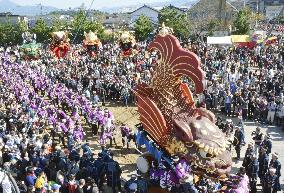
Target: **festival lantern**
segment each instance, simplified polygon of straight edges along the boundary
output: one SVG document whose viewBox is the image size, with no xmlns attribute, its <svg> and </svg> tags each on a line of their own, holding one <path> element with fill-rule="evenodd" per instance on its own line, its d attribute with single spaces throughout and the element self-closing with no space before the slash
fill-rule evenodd
<svg viewBox="0 0 284 193">
<path fill-rule="evenodd" d="M 215 115 L 204 108 L 197 108 L 190 89 L 188 85 L 182 82 L 182 77 L 187 77 L 191 79 L 195 86 L 195 93 L 202 93 L 205 88 L 205 75 L 201 67 L 201 62 L 197 55 L 182 48 L 177 38 L 172 35 L 172 30 L 163 24 L 159 34 L 148 47 L 149 51 L 158 51 L 160 58 L 157 62 L 150 84 L 142 83 L 136 86 L 134 91 L 137 97 L 137 103 L 141 124 L 137 133 L 137 143 L 146 147 L 147 151 L 151 153 L 159 163 L 161 159 L 166 160 L 167 164 L 171 166 L 175 166 L 173 157 L 177 156 L 179 159 L 191 164 L 191 169 L 194 174 L 217 180 L 225 178 L 230 171 L 232 166 L 232 161 L 230 153 L 227 149 L 228 143 L 225 136 L 215 124 Z M 172 167 L 173 171 L 176 168 Z"/>
<path fill-rule="evenodd" d="M 102 44 L 96 34 L 97 33 L 95 33 L 91 31 L 87 32 L 89 33 L 84 32 L 85 39 L 83 41 L 83 46 L 88 54 L 89 54 L 90 57 L 95 57 L 99 49 L 102 45 Z"/>
<path fill-rule="evenodd" d="M 40 50 L 41 44 L 37 43 L 36 42 L 36 34 L 32 34 L 29 32 L 24 32 L 22 35 L 23 40 L 23 44 L 24 45 L 20 46 L 20 50 L 22 57 L 26 60 L 37 60 L 39 58 L 40 54 Z"/>
<path fill-rule="evenodd" d="M 56 32 L 52 32 L 52 42 L 50 46 L 51 51 L 55 54 L 57 58 L 64 58 L 69 50 L 70 50 L 69 38 L 68 37 L 68 32 L 60 31 Z"/>
</svg>

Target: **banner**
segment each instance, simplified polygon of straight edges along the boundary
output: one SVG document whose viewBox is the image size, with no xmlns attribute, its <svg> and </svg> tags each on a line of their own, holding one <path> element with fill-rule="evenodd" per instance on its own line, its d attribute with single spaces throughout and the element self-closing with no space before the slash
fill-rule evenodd
<svg viewBox="0 0 284 193">
<path fill-rule="evenodd" d="M 250 42 L 251 40 L 250 36 L 248 35 L 231 35 L 231 38 L 233 43 L 237 43 Z"/>
<path fill-rule="evenodd" d="M 225 36 L 221 37 L 207 37 L 207 44 L 221 44 L 230 45 L 232 44 L 231 37 L 232 36 Z"/>
</svg>

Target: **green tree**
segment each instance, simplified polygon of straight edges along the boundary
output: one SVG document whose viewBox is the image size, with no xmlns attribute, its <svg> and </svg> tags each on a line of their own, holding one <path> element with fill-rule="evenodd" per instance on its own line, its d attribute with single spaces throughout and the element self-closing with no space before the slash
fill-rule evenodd
<svg viewBox="0 0 284 193">
<path fill-rule="evenodd" d="M 13 35 L 13 43 L 16 44 L 22 44 L 23 39 L 22 38 L 22 34 L 27 31 L 28 31 L 28 26 L 26 22 L 25 21 L 21 21 L 19 22 L 15 25 L 13 26 L 15 34 L 14 32 Z"/>
<path fill-rule="evenodd" d="M 5 22 L 1 23 L 0 26 L 0 44 L 1 46 L 14 45 L 21 44 L 23 40 L 22 39 L 22 33 L 28 30 L 28 27 L 26 22 L 22 21 L 18 22 L 19 23 L 13 24 L 11 23 L 9 17 L 7 17 Z"/>
<path fill-rule="evenodd" d="M 248 10 L 242 10 L 238 12 L 235 20 L 234 21 L 234 26 L 236 29 L 233 33 L 237 35 L 243 35 L 248 33 L 250 29 L 250 22 L 249 24 L 250 16 L 250 12 L 249 14 Z"/>
<path fill-rule="evenodd" d="M 136 21 L 135 26 L 134 24 L 135 30 L 135 35 L 137 39 L 142 41 L 146 39 L 147 39 L 147 38 L 152 31 L 153 33 L 153 26 L 150 20 L 147 16 L 141 15 Z"/>
<path fill-rule="evenodd" d="M 73 39 L 75 43 L 80 43 L 83 41 L 84 37 L 84 32 L 92 31 L 97 33 L 99 37 L 103 35 L 104 29 L 102 23 L 96 21 L 92 21 L 88 20 L 87 14 L 85 11 L 81 10 L 74 16 L 74 19 L 71 25 L 72 27 L 72 41 Z"/>
<path fill-rule="evenodd" d="M 0 46 L 6 46 L 11 44 L 12 42 L 13 44 L 13 34 L 15 33 L 14 29 L 15 30 L 14 26 L 11 24 L 13 23 L 11 23 L 7 21 L 8 22 L 1 23 L 0 26 Z"/>
<path fill-rule="evenodd" d="M 67 21 L 62 19 L 57 18 L 59 17 L 54 17 L 54 19 L 52 21 L 52 30 L 53 32 L 58 31 L 66 30 L 67 26 Z"/>
<path fill-rule="evenodd" d="M 51 30 L 47 25 L 45 21 L 41 18 L 37 20 L 35 25 L 31 30 L 31 32 L 36 34 L 37 36 L 37 42 L 43 43 L 44 42 L 48 40 L 51 36 L 50 37 Z"/>
<path fill-rule="evenodd" d="M 166 7 L 161 10 L 158 18 L 160 24 L 165 23 L 166 26 L 172 28 L 174 31 L 176 37 L 183 39 L 188 39 L 188 38 L 190 34 L 190 24 L 186 14 L 184 13 L 180 13 L 177 9 L 168 7 Z"/>
<path fill-rule="evenodd" d="M 220 22 L 216 19 L 211 19 L 208 24 L 207 26 L 208 36 L 212 36 L 214 33 L 215 29 L 219 26 Z"/>
</svg>

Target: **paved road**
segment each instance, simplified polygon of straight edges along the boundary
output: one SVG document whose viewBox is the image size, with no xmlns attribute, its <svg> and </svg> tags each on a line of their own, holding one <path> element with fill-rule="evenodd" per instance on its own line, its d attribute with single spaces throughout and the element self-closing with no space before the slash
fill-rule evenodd
<svg viewBox="0 0 284 193">
<path fill-rule="evenodd" d="M 253 142 L 251 134 L 256 128 L 258 126 L 260 127 L 262 132 L 264 133 L 268 133 L 271 137 L 272 141 L 272 152 L 277 152 L 279 155 L 279 162 L 280 160 L 282 166 L 281 170 L 282 176 L 280 180 L 280 182 L 282 185 L 282 190 L 284 190 L 284 176 L 283 178 L 284 172 L 284 133 L 281 128 L 275 126 L 271 126 L 265 125 L 250 121 L 245 121 L 245 138 L 246 144 Z M 238 168 L 241 167 L 243 158 L 238 162 L 234 159 L 233 158 L 234 163 L 234 167 L 233 172 L 237 171 Z M 246 147 L 243 147 L 241 153 L 241 157 L 244 157 L 247 145 Z M 237 157 L 234 149 L 232 149 L 232 153 L 233 157 Z M 236 123 L 236 118 L 232 120 Z M 260 191 L 260 187 L 258 187 L 259 189 L 259 193 L 263 191 Z M 271 156 L 270 154 L 270 158 L 271 160 Z"/>
<path fill-rule="evenodd" d="M 253 142 L 251 134 L 255 130 L 257 126 L 261 126 L 261 132 L 270 134 L 271 138 L 273 142 L 272 152 L 279 152 L 279 159 L 282 165 L 282 175 L 284 174 L 284 132 L 280 128 L 273 126 L 262 125 L 251 121 L 245 121 L 245 138 L 246 144 Z M 121 164 L 123 171 L 122 177 L 128 180 L 132 173 L 135 173 L 136 165 L 135 163 L 138 156 L 137 152 L 132 148 L 129 150 L 121 149 L 121 143 L 118 136 L 117 141 L 119 144 L 119 148 L 112 148 L 115 154 L 115 159 Z M 132 111 L 135 111 L 136 107 L 123 108 L 125 107 L 108 107 L 114 114 L 117 120 L 123 122 L 132 127 L 138 122 L 138 115 L 134 115 Z M 92 137 L 88 138 L 92 143 L 93 150 L 97 153 L 99 150 L 97 140 L 99 139 Z M 232 173 L 235 173 L 241 167 L 242 163 L 242 158 L 239 162 L 234 161 Z M 246 146 L 242 148 L 241 157 L 245 155 Z M 282 186 L 282 190 L 284 190 L 284 177 L 282 176 L 281 181 Z M 234 148 L 232 148 L 232 154 L 234 158 L 236 155 Z M 237 123 L 237 118 L 230 118 L 236 123 Z M 259 185 L 258 189 L 260 193 L 262 192 Z M 216 115 L 217 116 L 221 115 L 218 112 Z"/>
</svg>

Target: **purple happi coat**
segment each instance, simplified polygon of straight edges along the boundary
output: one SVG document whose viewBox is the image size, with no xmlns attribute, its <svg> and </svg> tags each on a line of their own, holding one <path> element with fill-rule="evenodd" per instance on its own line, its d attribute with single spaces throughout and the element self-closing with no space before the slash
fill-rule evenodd
<svg viewBox="0 0 284 193">
<path fill-rule="evenodd" d="M 150 168 L 149 175 L 150 175 L 150 179 L 153 180 L 160 181 L 161 176 L 163 173 L 161 169 Z"/>
<path fill-rule="evenodd" d="M 68 131 L 68 129 L 66 125 L 64 124 L 66 123 L 60 123 L 59 127 L 60 127 L 61 130 L 65 133 L 69 132 Z"/>
<path fill-rule="evenodd" d="M 171 170 L 165 170 L 161 172 L 160 182 L 160 186 L 163 188 L 167 188 L 169 189 L 176 184 L 179 183 L 179 180 L 177 176 L 176 175 L 175 171 Z"/>
</svg>

